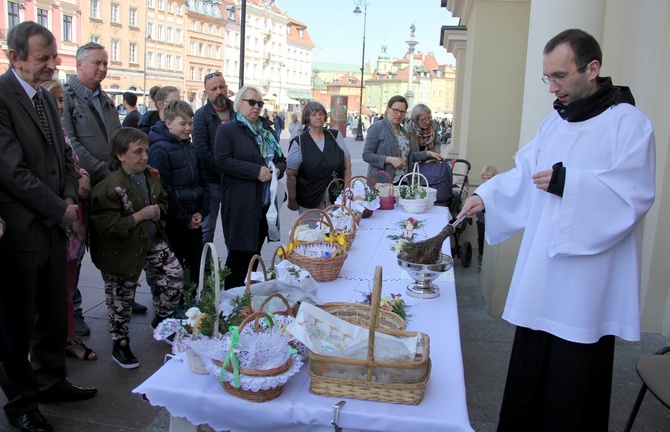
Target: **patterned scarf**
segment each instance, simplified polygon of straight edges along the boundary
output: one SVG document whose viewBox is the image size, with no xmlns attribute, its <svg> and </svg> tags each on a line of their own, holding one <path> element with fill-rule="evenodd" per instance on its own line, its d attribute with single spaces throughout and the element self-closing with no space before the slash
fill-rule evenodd
<svg viewBox="0 0 670 432">
<path fill-rule="evenodd" d="M 418 143 L 421 149 L 429 150 L 433 150 L 435 133 L 432 128 L 432 121 L 429 128 L 423 129 L 416 123 L 412 120 L 412 127 L 414 132 L 417 137 Z"/>
<path fill-rule="evenodd" d="M 272 148 L 279 157 L 283 156 L 282 151 L 277 142 L 274 134 L 263 127 L 262 121 L 259 118 L 254 125 L 240 113 L 236 112 L 236 119 L 249 128 L 255 136 L 260 136 L 260 143 L 259 145 L 261 154 L 265 159 L 268 153 L 267 149 L 268 145 Z"/>
</svg>

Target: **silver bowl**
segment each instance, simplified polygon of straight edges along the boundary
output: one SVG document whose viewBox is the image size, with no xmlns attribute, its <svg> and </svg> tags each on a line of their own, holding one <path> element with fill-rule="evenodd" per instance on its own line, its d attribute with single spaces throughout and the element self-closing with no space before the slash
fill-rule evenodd
<svg viewBox="0 0 670 432">
<path fill-rule="evenodd" d="M 432 282 L 438 278 L 440 274 L 447 271 L 452 268 L 453 263 L 453 259 L 449 256 L 445 254 L 440 254 L 438 260 L 435 264 L 420 264 L 407 262 L 398 257 L 398 265 L 407 272 L 413 278 L 415 282 L 407 286 L 407 293 L 409 296 L 428 299 L 440 296 L 439 287 Z"/>
</svg>

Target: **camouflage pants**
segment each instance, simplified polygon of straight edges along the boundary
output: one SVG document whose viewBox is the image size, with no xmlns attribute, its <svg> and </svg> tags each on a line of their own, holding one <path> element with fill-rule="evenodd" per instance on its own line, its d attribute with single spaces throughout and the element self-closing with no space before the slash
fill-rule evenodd
<svg viewBox="0 0 670 432">
<path fill-rule="evenodd" d="M 147 277 L 160 291 L 160 299 L 155 311 L 159 316 L 167 317 L 173 314 L 180 301 L 183 284 L 183 274 L 181 264 L 165 240 L 153 245 L 148 252 L 145 264 L 143 268 Z M 108 307 L 108 312 L 112 341 L 127 337 L 128 333 L 128 326 L 132 313 L 132 307 L 136 289 L 140 285 L 137 280 L 127 280 L 103 272 L 102 274 L 105 285 L 106 303 Z"/>
</svg>

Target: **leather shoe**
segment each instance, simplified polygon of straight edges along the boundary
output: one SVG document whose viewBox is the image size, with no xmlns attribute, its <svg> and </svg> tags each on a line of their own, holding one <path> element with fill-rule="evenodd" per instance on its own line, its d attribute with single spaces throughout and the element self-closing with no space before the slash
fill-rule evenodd
<svg viewBox="0 0 670 432">
<path fill-rule="evenodd" d="M 54 430 L 51 424 L 43 416 L 38 409 L 33 409 L 33 410 L 13 418 L 7 417 L 8 421 L 12 426 L 17 427 L 24 432 L 50 432 Z"/>
<path fill-rule="evenodd" d="M 132 313 L 135 314 L 142 314 L 146 313 L 148 309 L 147 306 L 141 304 L 136 302 L 133 302 L 132 307 Z"/>
<path fill-rule="evenodd" d="M 88 388 L 77 386 L 67 381 L 64 381 L 47 390 L 38 394 L 38 402 L 44 404 L 51 403 L 80 401 L 92 398 L 97 392 L 97 388 Z"/>
</svg>

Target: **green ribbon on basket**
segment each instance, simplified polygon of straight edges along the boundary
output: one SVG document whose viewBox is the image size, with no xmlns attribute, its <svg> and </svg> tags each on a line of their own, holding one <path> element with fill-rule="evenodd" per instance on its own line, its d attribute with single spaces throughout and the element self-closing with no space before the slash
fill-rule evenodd
<svg viewBox="0 0 670 432">
<path fill-rule="evenodd" d="M 268 328 L 272 327 L 273 325 L 276 321 L 273 313 L 269 312 L 266 313 L 269 315 L 270 319 L 269 319 L 266 317 L 263 318 L 264 321 Z"/>
<path fill-rule="evenodd" d="M 229 329 L 231 336 L 229 336 L 229 342 L 230 348 L 228 353 L 222 366 L 219 378 L 220 382 L 224 382 L 224 371 L 229 362 L 231 363 L 233 371 L 234 379 L 234 387 L 239 389 L 240 385 L 240 380 L 239 363 L 235 353 L 239 352 L 237 347 L 239 340 L 239 326 L 230 326 Z"/>
</svg>

